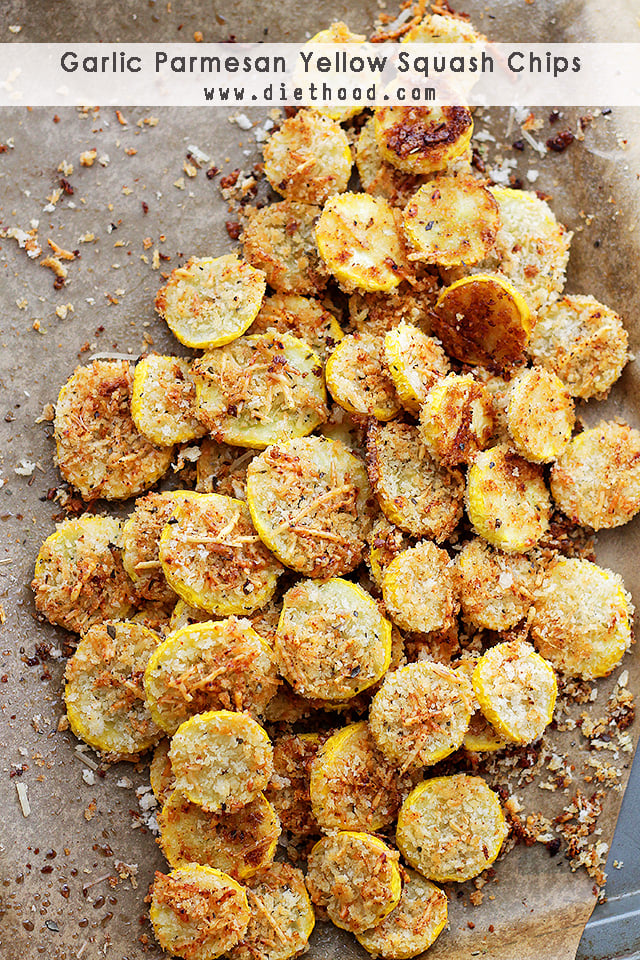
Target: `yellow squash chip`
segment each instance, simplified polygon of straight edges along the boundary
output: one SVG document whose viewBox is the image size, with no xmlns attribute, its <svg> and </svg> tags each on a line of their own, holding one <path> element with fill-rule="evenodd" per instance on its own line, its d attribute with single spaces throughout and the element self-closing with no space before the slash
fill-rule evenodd
<svg viewBox="0 0 640 960">
<path fill-rule="evenodd" d="M 316 295 L 324 291 L 330 274 L 319 254 L 315 237 L 316 224 L 322 209 L 315 205 L 286 200 L 256 209 L 250 206 L 245 209 L 245 225 L 242 239 L 245 258 L 254 266 L 263 271 L 270 287 L 283 294 Z"/>
<path fill-rule="evenodd" d="M 196 384 L 196 414 L 216 440 L 240 446 L 262 448 L 281 440 L 307 435 L 327 417 L 326 397 L 322 367 L 319 357 L 305 342 L 288 334 L 264 334 L 242 338 L 223 348 L 206 354 L 193 363 L 193 373 Z"/>
<path fill-rule="evenodd" d="M 278 818 L 273 808 L 262 793 L 235 813 L 211 813 L 184 797 L 179 790 L 173 790 L 157 817 L 160 831 L 159 845 L 171 867 L 183 867 L 192 862 L 222 870 L 238 880 L 244 880 L 272 862 L 280 833 Z"/>
<path fill-rule="evenodd" d="M 264 300 L 260 311 L 250 330 L 251 335 L 275 331 L 280 334 L 289 333 L 307 343 L 323 361 L 344 335 L 339 323 L 334 314 L 325 308 L 318 300 L 294 294 L 275 293 Z"/>
<path fill-rule="evenodd" d="M 189 491 L 167 491 L 160 493 L 151 493 L 137 500 L 134 510 L 125 522 L 122 528 L 123 561 L 125 569 L 133 582 L 138 596 L 155 603 L 169 603 L 176 600 L 176 594 L 166 581 L 159 557 L 159 542 L 162 531 L 177 505 L 184 499 L 194 495 Z"/>
<path fill-rule="evenodd" d="M 533 601 L 533 595 L 538 575 L 538 564 L 532 556 L 509 553 L 494 549 L 481 538 L 477 537 L 466 543 L 458 555 L 456 565 L 457 595 L 459 599 L 464 619 L 475 627 L 500 632 L 510 629 L 525 617 Z"/>
<path fill-rule="evenodd" d="M 344 336 L 329 358 L 326 367 L 327 385 L 334 399 L 349 413 L 372 416 L 381 421 L 391 420 L 401 409 L 392 380 L 385 364 L 385 342 L 382 337 L 367 333 L 357 333 Z"/>
<path fill-rule="evenodd" d="M 300 695 L 332 701 L 345 701 L 377 682 L 388 668 L 391 655 L 391 624 L 381 614 L 375 601 L 361 586 L 340 578 L 333 578 L 323 583 L 310 580 L 302 581 L 285 594 L 282 613 L 276 636 L 274 650 L 280 671 Z"/>
<path fill-rule="evenodd" d="M 358 934 L 380 922 L 399 902 L 402 884 L 398 864 L 398 854 L 378 838 L 362 832 L 343 831 L 319 841 L 313 848 L 309 856 L 306 882 L 312 901 L 325 910 L 336 926 Z"/>
<path fill-rule="evenodd" d="M 448 900 L 444 891 L 412 870 L 404 869 L 402 894 L 398 905 L 377 925 L 356 935 L 359 942 L 372 956 L 390 960 L 406 960 L 420 955 L 432 945 L 446 926 Z"/>
<path fill-rule="evenodd" d="M 217 258 L 191 258 L 185 265 L 174 270 L 167 283 L 156 295 L 156 309 L 179 341 L 190 348 L 210 349 L 230 342 L 243 334 L 252 323 L 259 310 L 266 287 L 265 273 L 242 260 L 235 254 L 227 254 Z"/>
<path fill-rule="evenodd" d="M 143 626 L 127 621 L 107 621 L 92 626 L 83 637 L 66 667 L 64 694 L 70 726 L 76 735 L 97 750 L 125 758 L 134 757 L 160 740 L 161 732 L 153 720 L 145 700 L 142 679 L 149 657 L 160 641 L 157 635 Z"/>
<path fill-rule="evenodd" d="M 426 780 L 413 790 L 402 806 L 398 820 L 396 841 L 404 858 L 426 878 L 440 882 L 463 881 L 475 877 L 494 862 L 508 833 L 507 827 L 498 796 L 481 777 L 458 774 Z"/>
<path fill-rule="evenodd" d="M 417 415 L 431 388 L 449 372 L 449 361 L 440 343 L 435 338 L 428 336 L 420 329 L 404 321 L 400 321 L 397 325 L 386 333 L 384 339 L 384 358 L 398 397 L 403 407 L 412 414 Z"/>
<path fill-rule="evenodd" d="M 460 157 L 467 151 L 473 131 L 473 121 L 469 110 L 464 106 L 416 107 L 393 106 L 376 108 L 374 116 L 374 128 L 377 145 L 384 160 L 403 171 L 414 174 L 428 174 L 444 170 L 450 162 Z"/>
<path fill-rule="evenodd" d="M 227 874 L 212 868 L 196 864 L 189 864 L 166 875 L 156 871 L 151 894 L 150 919 L 158 942 L 163 949 L 185 960 L 215 960 L 234 947 L 246 932 L 251 915 L 245 889 Z"/>
<path fill-rule="evenodd" d="M 365 42 L 367 38 L 362 34 L 354 34 L 343 21 L 332 22 L 328 28 L 320 31 L 310 38 L 306 45 L 318 43 L 348 43 L 357 44 Z M 315 106 L 314 108 L 317 112 L 338 122 L 343 122 L 362 112 L 363 106 L 353 104 L 343 107 Z"/>
<path fill-rule="evenodd" d="M 199 714 L 184 722 L 172 738 L 169 756 L 175 778 L 176 788 L 189 800 L 209 812 L 235 813 L 252 801 L 264 790 L 273 773 L 273 750 L 267 733 L 256 721 L 246 714 L 222 710 Z"/>
<path fill-rule="evenodd" d="M 248 621 L 231 617 L 225 620 L 193 624 L 170 634 L 154 652 L 145 670 L 144 685 L 148 706 L 156 723 L 171 735 L 191 716 L 211 710 L 224 709 L 246 711 L 255 716 L 261 715 L 279 687 L 270 648 L 253 629 Z"/>
<path fill-rule="evenodd" d="M 526 460 L 506 445 L 499 445 L 478 453 L 469 470 L 467 480 L 467 509 L 469 518 L 476 532 L 495 547 L 508 552 L 525 553 L 537 543 L 548 529 L 551 510 L 551 504 L 541 467 Z"/>
<path fill-rule="evenodd" d="M 154 355 L 140 359 L 135 368 L 131 401 L 131 414 L 137 429 L 156 445 L 165 446 L 187 442 L 203 436 L 205 429 L 194 415 L 195 385 L 191 377 L 191 362 L 185 358 Z"/>
<path fill-rule="evenodd" d="M 587 560 L 575 558 L 556 558 L 548 567 L 534 601 L 534 612 L 530 626 L 532 639 L 539 653 L 557 669 L 568 676 L 576 676 L 586 680 L 608 675 L 621 660 L 631 643 L 633 606 L 620 576 Z"/>
<path fill-rule="evenodd" d="M 253 522 L 260 537 L 279 560 L 296 571 L 312 577 L 338 576 L 351 571 L 361 563 L 366 536 L 370 529 L 373 510 L 372 496 L 365 467 L 361 460 L 351 454 L 340 442 L 316 436 L 286 441 L 271 447 L 251 462 L 247 476 L 247 496 Z"/>
<path fill-rule="evenodd" d="M 496 644 L 481 657 L 473 673 L 472 683 L 481 711 L 497 732 L 507 741 L 520 744 L 528 744 L 537 739 L 552 720 L 557 693 L 557 684 L 553 668 L 550 663 L 537 654 L 531 644 L 517 640 Z"/>
<path fill-rule="evenodd" d="M 385 606 L 391 618 L 402 629 L 424 633 L 448 629 L 453 623 L 457 609 L 455 573 L 454 562 L 445 550 L 439 548 L 431 541 L 425 540 L 400 552 L 386 567 L 382 581 L 382 589 Z"/>
<path fill-rule="evenodd" d="M 487 446 L 494 432 L 495 426 L 492 397 L 487 388 L 470 374 L 459 375 L 451 373 L 434 383 L 427 395 L 420 411 L 420 436 L 427 448 L 435 459 L 448 467 L 468 462 L 481 450 Z"/>
<path fill-rule="evenodd" d="M 527 459 L 539 463 L 551 462 L 559 457 L 569 441 L 575 421 L 574 405 L 570 395 L 560 379 L 552 372 L 541 367 L 534 367 L 523 371 L 513 380 L 510 388 L 507 412 L 507 423 L 510 434 L 519 453 Z"/>
<path fill-rule="evenodd" d="M 159 556 L 167 582 L 187 603 L 221 616 L 250 614 L 267 603 L 273 595 L 282 567 L 261 542 L 254 529 L 246 502 L 215 494 L 193 494 L 179 504 L 164 528 L 159 543 Z"/>
<path fill-rule="evenodd" d="M 369 719 L 370 730 L 376 744 L 383 754 L 403 771 L 432 765 L 450 754 L 461 746 L 470 721 L 473 705 L 473 693 L 470 681 L 465 675 L 441 663 L 423 660 L 408 665 L 388 674 L 372 701 Z"/>
<path fill-rule="evenodd" d="M 390 291 L 400 283 L 406 270 L 405 256 L 398 230 L 398 224 L 392 208 L 384 199 L 371 197 L 365 194 L 345 193 L 328 199 L 320 216 L 316 229 L 316 239 L 319 252 L 329 271 L 340 283 L 347 292 L 359 289 L 370 291 Z"/>
<path fill-rule="evenodd" d="M 426 180 L 426 176 L 405 172 L 384 161 L 376 140 L 373 116 L 363 125 L 356 142 L 355 160 L 362 188 L 367 194 L 385 199 L 394 206 L 404 206 Z"/>
</svg>

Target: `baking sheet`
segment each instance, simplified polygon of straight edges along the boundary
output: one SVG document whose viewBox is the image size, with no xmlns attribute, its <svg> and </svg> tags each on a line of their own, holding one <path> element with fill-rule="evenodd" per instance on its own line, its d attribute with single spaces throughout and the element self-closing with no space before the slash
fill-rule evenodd
<svg viewBox="0 0 640 960">
<path fill-rule="evenodd" d="M 36 655 L 40 644 L 60 646 L 62 633 L 35 621 L 29 583 L 39 543 L 50 533 L 59 507 L 45 498 L 59 480 L 51 462 L 50 424 L 35 422 L 74 367 L 96 350 L 177 350 L 151 306 L 162 277 L 152 267 L 154 249 L 163 255 L 159 269 L 166 272 L 191 255 L 221 254 L 231 247 L 224 223 L 230 217 L 216 185 L 200 172 L 191 180 L 181 169 L 189 144 L 197 144 L 225 172 L 239 166 L 248 169 L 259 158 L 254 135 L 229 122 L 230 110 L 127 109 L 125 127 L 110 109 L 82 116 L 75 111 L 33 110 L 0 111 L 0 144 L 13 137 L 14 147 L 0 155 L 0 225 L 30 229 L 30 220 L 39 219 L 38 236 L 82 253 L 70 266 L 69 285 L 56 292 L 52 273 L 28 258 L 13 240 L 0 240 L 0 427 L 2 487 L 0 561 L 0 595 L 7 621 L 0 629 L 0 707 L 3 719 L 0 776 L 3 816 L 0 826 L 0 955 L 8 960 L 45 956 L 51 960 L 110 956 L 125 960 L 161 956 L 147 922 L 143 898 L 154 871 L 165 864 L 150 833 L 140 826 L 136 786 L 148 783 L 147 771 L 123 763 L 102 774 L 83 763 L 71 734 L 55 732 L 63 711 L 60 696 L 63 663 Z M 638 352 L 640 299 L 635 276 L 640 250 L 640 124 L 637 114 L 615 110 L 612 119 L 588 126 L 583 144 L 574 144 L 565 154 L 537 159 L 528 151 L 522 156 L 522 171 L 533 165 L 540 171 L 535 187 L 553 196 L 552 207 L 574 231 L 568 290 L 592 293 L 621 312 L 631 333 L 631 348 Z M 133 4 L 41 4 L 12 0 L 3 6 L 0 33 L 3 40 L 184 40 L 200 29 L 206 40 L 239 39 L 299 39 L 342 17 L 357 31 L 369 28 L 379 8 L 374 2 L 296 5 L 289 0 L 273 5 L 239 2 L 231 9 L 202 2 Z M 495 960 L 572 959 L 594 901 L 593 882 L 582 870 L 572 875 L 562 856 L 553 858 L 541 845 L 516 848 L 499 866 L 480 907 L 472 907 L 466 894 L 450 903 L 450 929 L 428 953 L 435 959 L 489 956 Z M 638 30 L 631 5 L 515 0 L 490 7 L 471 1 L 459 4 L 489 36 L 502 39 L 629 39 Z M 640 523 L 598 536 L 598 560 L 621 573 L 639 603 L 640 579 L 637 568 Z M 620 414 L 639 424 L 637 364 L 630 364 L 608 403 L 584 410 L 587 422 Z M 321 924 L 311 942 L 311 959 L 364 956 L 354 938 Z M 52 211 L 44 212 L 64 160 L 74 163 L 73 196 L 63 196 Z M 622 794 L 611 791 L 601 823 L 604 840 L 610 840 Z M 535 809 L 562 798 L 533 788 L 517 795 Z M 107 165 L 79 168 L 79 153 L 94 146 Z M 32 814 L 24 819 L 17 801 L 16 782 L 26 783 Z M 623 663 L 636 694 L 640 688 L 638 657 L 631 655 Z M 594 958 L 613 953 L 613 942 L 606 932 L 594 945 Z M 564 753 L 575 753 L 576 733 L 557 738 Z M 602 712 L 612 680 L 603 684 L 593 713 Z M 23 459 L 37 464 L 31 477 L 14 473 Z M 72 304 L 63 320 L 54 310 Z M 20 33 L 9 33 L 8 25 L 22 25 Z M 629 754 L 615 762 L 630 767 Z M 97 241 L 79 243 L 90 232 Z"/>
</svg>

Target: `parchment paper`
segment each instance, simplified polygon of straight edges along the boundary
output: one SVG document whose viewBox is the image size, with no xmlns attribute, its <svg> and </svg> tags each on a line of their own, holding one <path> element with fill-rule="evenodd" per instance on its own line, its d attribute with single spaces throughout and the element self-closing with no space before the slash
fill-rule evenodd
<svg viewBox="0 0 640 960">
<path fill-rule="evenodd" d="M 127 109 L 125 127 L 110 109 L 82 116 L 74 111 L 35 110 L 15 109 L 0 112 L 0 142 L 15 145 L 0 156 L 0 225 L 30 229 L 31 220 L 39 220 L 38 234 L 82 255 L 70 265 L 69 285 L 56 292 L 52 273 L 28 258 L 13 240 L 0 241 L 0 429 L 2 437 L 0 532 L 0 596 L 7 622 L 0 628 L 0 705 L 2 720 L 0 848 L 0 955 L 7 960 L 42 957 L 52 960 L 159 957 L 142 901 L 154 871 L 165 864 L 149 832 L 131 827 L 138 809 L 134 787 L 148 783 L 148 771 L 121 764 L 100 775 L 81 762 L 73 735 L 55 732 L 63 710 L 60 697 L 63 662 L 38 657 L 38 644 L 62 645 L 62 632 L 36 622 L 29 586 L 35 555 L 60 510 L 46 495 L 60 481 L 52 464 L 51 425 L 34 423 L 76 365 L 97 350 L 173 350 L 179 347 L 153 313 L 153 297 L 163 278 L 151 266 L 155 248 L 163 255 L 159 270 L 167 272 L 190 255 L 222 254 L 232 246 L 223 224 L 230 217 L 216 185 L 200 172 L 191 180 L 181 169 L 190 143 L 199 146 L 225 172 L 259 160 L 254 135 L 229 122 L 230 110 Z M 637 352 L 640 327 L 640 296 L 636 279 L 640 248 L 640 117 L 615 109 L 611 119 L 588 126 L 584 139 L 559 156 L 536 157 L 527 149 L 521 167 L 540 170 L 534 187 L 552 195 L 555 214 L 574 231 L 568 291 L 593 294 L 623 314 Z M 49 4 L 10 0 L 0 17 L 1 40 L 185 40 L 201 29 L 205 39 L 260 39 L 299 39 L 341 17 L 358 30 L 369 29 L 379 9 L 374 2 L 298 4 L 294 2 L 217 4 L 122 3 L 117 11 L 108 2 Z M 594 903 L 593 882 L 582 870 L 572 875 L 563 856 L 551 857 L 541 844 L 516 848 L 498 867 L 481 906 L 471 907 L 466 894 L 450 903 L 450 928 L 428 953 L 434 959 L 486 956 L 498 960 L 570 960 Z M 490 7 L 470 0 L 459 4 L 491 38 L 534 40 L 640 39 L 632 4 L 515 0 Z M 638 604 L 640 526 L 637 522 L 598 537 L 598 560 L 621 573 Z M 639 426 L 637 364 L 631 363 L 606 405 L 590 405 L 583 411 L 586 422 L 621 414 Z M 319 923 L 311 942 L 310 959 L 364 956 L 353 937 Z M 64 195 L 50 212 L 44 212 L 64 160 L 74 164 L 73 195 Z M 534 788 L 517 792 L 527 807 L 555 810 L 569 799 Z M 611 790 L 601 822 L 602 839 L 610 842 L 622 794 Z M 584 760 L 582 737 L 577 732 L 557 736 L 558 750 Z M 623 660 L 633 692 L 640 691 L 639 659 L 634 652 Z M 80 168 L 79 153 L 95 146 L 107 165 Z M 16 781 L 27 784 L 31 815 L 24 819 L 17 800 Z M 136 866 L 138 889 L 118 877 L 117 861 Z M 594 716 L 603 712 L 614 678 L 601 683 Z M 24 459 L 38 464 L 31 477 L 15 473 Z M 623 753 L 618 760 L 625 783 L 632 756 Z M 72 303 L 63 320 L 54 309 Z M 78 242 L 87 232 L 95 234 L 96 242 Z M 23 25 L 20 34 L 9 33 L 8 25 Z M 137 122 L 157 116 L 157 126 Z M 113 889 L 104 877 L 119 878 Z"/>
</svg>

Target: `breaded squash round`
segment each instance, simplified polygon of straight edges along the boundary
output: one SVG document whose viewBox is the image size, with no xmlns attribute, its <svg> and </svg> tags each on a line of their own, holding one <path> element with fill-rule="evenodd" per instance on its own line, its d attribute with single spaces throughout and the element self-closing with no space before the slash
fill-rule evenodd
<svg viewBox="0 0 640 960">
<path fill-rule="evenodd" d="M 306 882 L 312 901 L 324 909 L 336 926 L 354 933 L 359 933 L 376 925 L 399 903 L 402 885 L 397 853 L 378 838 L 362 832 L 343 831 L 321 840 L 314 846 L 309 856 Z"/>
<path fill-rule="evenodd" d="M 251 448 L 245 449 L 218 442 L 207 437 L 200 444 L 200 453 L 196 465 L 196 491 L 202 493 L 215 493 L 232 497 L 246 501 L 246 475 L 249 463 L 259 451 Z"/>
<path fill-rule="evenodd" d="M 176 602 L 176 594 L 166 581 L 159 557 L 159 542 L 162 531 L 176 507 L 183 499 L 193 496 L 192 491 L 177 491 L 153 492 L 137 500 L 133 511 L 123 525 L 121 537 L 123 552 L 122 556 L 124 567 L 135 586 L 136 591 L 141 598 L 157 603 Z"/>
<path fill-rule="evenodd" d="M 620 316 L 591 296 L 568 295 L 539 311 L 528 347 L 528 352 L 535 362 L 556 374 L 573 397 L 603 399 L 617 380 L 630 357 L 628 350 L 628 335 Z"/>
<path fill-rule="evenodd" d="M 307 892 L 302 872 L 288 863 L 274 862 L 253 875 L 248 881 L 246 891 L 252 915 L 246 932 L 238 945 L 228 953 L 231 960 L 286 960 L 304 952 L 315 923 L 315 914 Z"/>
<path fill-rule="evenodd" d="M 400 901 L 381 923 L 356 935 L 358 941 L 372 956 L 390 960 L 408 960 L 421 954 L 433 944 L 446 925 L 448 902 L 446 894 L 438 887 L 412 870 L 403 869 L 403 886 Z"/>
<path fill-rule="evenodd" d="M 310 771 L 323 739 L 319 733 L 286 734 L 273 741 L 273 775 L 264 793 L 276 811 L 283 830 L 298 838 L 320 833 L 319 826 L 311 809 L 310 786 Z"/>
<path fill-rule="evenodd" d="M 185 265 L 173 270 L 167 284 L 158 291 L 155 303 L 156 309 L 179 341 L 190 348 L 209 349 L 226 344 L 242 335 L 252 323 L 259 310 L 266 287 L 265 273 L 239 258 L 234 252 L 220 257 L 190 258 Z"/>
<path fill-rule="evenodd" d="M 400 410 L 400 403 L 391 377 L 385 363 L 385 342 L 383 337 L 364 332 L 347 335 L 341 340 L 328 359 L 325 372 L 327 385 L 334 400 L 348 412 L 371 416 L 383 421 L 392 419 Z"/>
<path fill-rule="evenodd" d="M 148 706 L 157 725 L 171 735 L 191 716 L 211 710 L 223 709 L 245 711 L 254 716 L 260 716 L 277 691 L 278 681 L 270 647 L 251 627 L 249 621 L 231 617 L 222 621 L 192 624 L 170 634 L 155 650 L 145 670 L 144 685 Z"/>
<path fill-rule="evenodd" d="M 527 459 L 537 463 L 551 462 L 559 457 L 569 441 L 575 422 L 574 404 L 568 391 L 554 373 L 542 367 L 533 367 L 523 371 L 511 382 L 507 412 L 507 423 L 509 431 L 518 452 Z"/>
<path fill-rule="evenodd" d="M 447 469 L 439 465 L 422 446 L 417 427 L 404 423 L 395 422 L 385 424 L 371 423 L 367 437 L 367 467 L 371 484 L 386 517 L 409 535 L 420 537 L 428 537 L 438 542 L 445 540 L 453 531 L 463 513 L 464 481 L 460 471 Z"/>
<path fill-rule="evenodd" d="M 336 317 L 317 300 L 293 294 L 275 293 L 264 300 L 259 313 L 250 330 L 251 334 L 266 333 L 274 330 L 278 333 L 289 333 L 307 343 L 317 354 L 324 361 L 344 335 Z"/>
<path fill-rule="evenodd" d="M 546 305 L 555 301 L 563 290 L 572 234 L 558 221 L 547 203 L 534 192 L 499 186 L 489 188 L 498 204 L 501 225 L 496 238 L 495 255 L 491 262 L 497 261 L 500 270 L 524 296 L 531 310 L 535 313 Z"/>
<path fill-rule="evenodd" d="M 56 405 L 54 425 L 57 464 L 64 479 L 77 489 L 85 500 L 94 500 L 100 497 L 109 500 L 127 499 L 146 490 L 165 474 L 171 463 L 172 447 L 156 447 L 136 427 L 131 415 L 131 398 L 133 386 L 133 373 L 128 361 L 96 361 L 90 365 L 78 367 L 60 391 Z"/>
<path fill-rule="evenodd" d="M 473 123 L 470 111 L 462 106 L 425 107 L 413 106 L 377 107 L 374 114 L 374 128 L 377 145 L 384 160 L 407 173 L 418 174 L 428 174 L 444 170 L 450 162 L 464 154 L 468 149 L 473 131 Z"/>
<path fill-rule="evenodd" d="M 376 603 L 361 586 L 340 578 L 333 578 L 323 583 L 311 580 L 301 581 L 285 594 L 282 613 L 276 636 L 274 651 L 281 673 L 302 696 L 332 701 L 345 701 L 377 682 L 387 670 L 391 655 L 391 623 L 382 616 Z"/>
<path fill-rule="evenodd" d="M 640 510 L 640 432 L 625 423 L 610 421 L 585 430 L 570 441 L 552 469 L 550 482 L 552 495 L 557 506 L 573 521 L 597 530 L 617 527 L 630 521 Z"/>
<path fill-rule="evenodd" d="M 528 342 L 532 325 L 531 315 L 527 304 L 513 284 L 498 275 L 477 274 L 456 280 L 440 294 L 432 316 L 432 323 L 436 334 L 440 337 L 447 353 L 468 364 L 480 364 L 499 371 L 511 369 L 525 361 L 524 351 Z"/>
<path fill-rule="evenodd" d="M 235 813 L 252 801 L 264 790 L 273 772 L 273 752 L 271 743 L 265 730 L 247 714 L 222 710 L 201 713 L 184 722 L 173 736 L 169 756 L 177 788 L 189 800 L 209 812 Z"/>
<path fill-rule="evenodd" d="M 462 748 L 467 751 L 477 753 L 494 752 L 505 748 L 507 744 L 499 735 L 483 714 L 473 691 L 473 710 L 468 728 L 463 739 Z M 476 651 L 472 652 L 465 652 L 461 660 L 455 663 L 454 669 L 471 681 L 475 667 L 481 655 Z"/>
<path fill-rule="evenodd" d="M 543 581 L 535 596 L 533 616 L 530 624 L 531 636 L 538 652 L 560 672 L 587 680 L 608 675 L 621 660 L 631 643 L 633 606 L 620 575 L 584 559 L 572 558 L 557 558 L 547 567 Z"/>
<path fill-rule="evenodd" d="M 352 158 L 348 138 L 337 122 L 311 109 L 302 109 L 287 119 L 282 124 L 269 138 L 263 146 L 265 176 L 273 188 L 287 199 L 304 203 L 322 205 L 332 196 L 345 191 L 351 174 Z"/>
<path fill-rule="evenodd" d="M 420 411 L 419 430 L 421 439 L 432 456 L 447 468 L 470 462 L 477 453 L 489 444 L 495 429 L 492 397 L 488 390 L 470 374 L 459 375 L 451 373 L 434 383 L 428 392 Z"/>
<path fill-rule="evenodd" d="M 493 548 L 478 536 L 466 543 L 457 557 L 455 575 L 457 583 L 457 592 L 464 619 L 475 627 L 501 632 L 515 626 L 527 613 L 533 602 L 533 595 L 538 575 L 538 564 L 532 556 L 504 552 Z"/>
<path fill-rule="evenodd" d="M 402 771 L 433 765 L 460 747 L 468 728 L 473 708 L 473 691 L 468 677 L 444 664 L 423 660 L 405 666 L 387 675 L 371 704 L 369 720 L 370 731 L 380 751 Z"/>
<path fill-rule="evenodd" d="M 279 292 L 287 294 L 316 295 L 323 291 L 330 276 L 317 248 L 315 234 L 316 223 L 321 213 L 319 206 L 285 200 L 257 209 L 250 206 L 244 209 L 245 224 L 242 237 L 243 251 L 248 262 L 263 272 L 270 287 Z"/>
<path fill-rule="evenodd" d="M 193 494 L 178 505 L 163 530 L 159 544 L 159 556 L 167 582 L 187 603 L 221 616 L 250 614 L 267 603 L 273 595 L 282 567 L 262 543 L 255 530 L 246 502 L 215 494 Z"/>
<path fill-rule="evenodd" d="M 306 45 L 318 43 L 349 43 L 356 44 L 365 42 L 367 38 L 364 34 L 354 34 L 342 20 L 333 23 L 326 29 L 319 31 L 307 41 Z M 346 121 L 362 112 L 363 106 L 353 104 L 344 107 L 316 106 L 313 110 L 340 123 Z"/>
<path fill-rule="evenodd" d="M 458 774 L 429 779 L 417 786 L 403 803 L 398 820 L 396 841 L 404 858 L 425 877 L 439 882 L 462 881 L 475 877 L 494 862 L 508 833 L 507 827 L 498 796 L 481 777 Z"/>
<path fill-rule="evenodd" d="M 82 638 L 66 667 L 64 696 L 70 725 L 74 734 L 98 751 L 114 754 L 124 759 L 134 757 L 160 740 L 161 732 L 152 719 L 144 694 L 142 679 L 147 662 L 160 640 L 155 633 L 141 625 L 126 621 L 106 621 L 92 626 Z"/>
<path fill-rule="evenodd" d="M 316 436 L 287 441 L 270 447 L 251 462 L 247 475 L 247 499 L 253 522 L 260 537 L 281 562 L 300 573 L 313 577 L 339 576 L 355 569 L 362 560 L 366 537 L 370 529 L 374 503 L 365 466 L 338 441 Z"/>
<path fill-rule="evenodd" d="M 469 469 L 467 479 L 467 513 L 476 533 L 496 548 L 515 553 L 526 553 L 537 543 L 548 529 L 551 512 L 551 503 L 541 467 L 526 460 L 504 443 L 478 453 Z"/>
<path fill-rule="evenodd" d="M 554 670 L 550 663 L 537 654 L 531 644 L 517 640 L 497 644 L 482 655 L 473 673 L 472 681 L 477 700 L 483 714 L 500 736 L 512 743 L 527 744 L 537 740 L 552 719 L 557 695 L 557 684 Z"/>
<path fill-rule="evenodd" d="M 402 38 L 402 43 L 480 43 L 486 38 L 476 30 L 470 22 L 455 14 L 426 14 L 418 24 L 410 29 Z"/>
<path fill-rule="evenodd" d="M 244 880 L 272 862 L 280 833 L 278 818 L 272 806 L 262 793 L 235 813 L 211 813 L 191 802 L 178 790 L 174 790 L 158 815 L 160 834 L 158 842 L 163 853 L 171 867 L 183 867 L 190 863 L 197 863 L 222 870 L 238 880 Z"/>
<path fill-rule="evenodd" d="M 349 725 L 333 733 L 320 748 L 312 762 L 310 776 L 310 794 L 313 813 L 318 823 L 325 831 L 340 830 L 362 830 L 368 832 L 378 831 L 394 821 L 402 801 L 402 789 L 411 786 L 407 778 L 403 779 L 398 775 L 396 766 L 391 764 L 378 749 L 365 720 Z"/>
<path fill-rule="evenodd" d="M 63 521 L 41 546 L 36 560 L 33 580 L 31 586 L 34 593 L 36 610 L 52 623 L 74 632 L 83 633 L 94 623 L 109 619 L 121 619 L 130 616 L 136 601 L 136 591 L 123 566 L 121 545 L 122 527 L 119 519 L 86 515 L 76 519 Z"/>
<path fill-rule="evenodd" d="M 398 224 L 392 208 L 384 199 L 358 193 L 345 193 L 328 199 L 319 218 L 316 229 L 316 239 L 319 252 L 327 268 L 347 292 L 359 289 L 370 291 L 390 291 L 400 283 L 406 270 L 405 256 L 398 230 Z"/>
<path fill-rule="evenodd" d="M 356 142 L 355 161 L 362 189 L 370 195 L 383 198 L 394 206 L 404 206 L 425 181 L 427 176 L 405 172 L 383 161 L 375 136 L 374 120 L 372 116 L 361 129 Z"/>
<path fill-rule="evenodd" d="M 264 448 L 272 443 L 292 437 L 309 435 L 327 416 L 326 397 L 322 365 L 318 356 L 305 342 L 288 334 L 261 334 L 243 338 L 197 359 L 192 367 L 196 386 L 196 414 L 216 440 L 251 448 Z"/>
<path fill-rule="evenodd" d="M 437 547 L 432 541 L 424 540 L 414 546 L 402 551 L 389 563 L 384 572 L 382 582 L 382 590 L 386 609 L 393 620 L 402 629 L 424 633 L 448 628 L 452 625 L 457 608 L 454 562 L 445 550 Z"/>
<path fill-rule="evenodd" d="M 191 863 L 166 875 L 156 871 L 151 894 L 150 918 L 156 938 L 163 949 L 185 960 L 215 960 L 235 946 L 247 930 L 251 914 L 244 888 L 224 872 L 205 866 Z"/>
<path fill-rule="evenodd" d="M 170 739 L 165 737 L 159 742 L 154 751 L 149 770 L 151 788 L 160 808 L 165 804 L 175 789 L 175 780 L 168 754 L 170 747 Z"/>
<path fill-rule="evenodd" d="M 204 435 L 205 429 L 194 415 L 195 385 L 191 377 L 191 362 L 185 358 L 152 354 L 143 358 L 136 364 L 131 399 L 131 414 L 137 429 L 156 445 L 165 446 L 191 441 Z"/>
<path fill-rule="evenodd" d="M 382 513 L 374 522 L 373 526 L 368 538 L 368 547 L 367 562 L 374 582 L 381 588 L 384 572 L 391 561 L 402 551 L 411 545 L 411 541 L 401 529 L 388 521 Z"/>
<path fill-rule="evenodd" d="M 420 187 L 404 208 L 403 217 L 403 230 L 412 249 L 407 258 L 445 267 L 477 264 L 489 254 L 494 245 L 500 222 L 497 202 L 487 188 L 475 176 L 460 174 L 456 176 L 439 176 Z"/>
<path fill-rule="evenodd" d="M 418 328 L 404 321 L 400 322 L 384 335 L 384 359 L 402 406 L 412 414 L 417 415 L 430 390 L 442 377 L 446 376 L 450 368 L 448 359 L 439 341 L 425 334 Z"/>
</svg>

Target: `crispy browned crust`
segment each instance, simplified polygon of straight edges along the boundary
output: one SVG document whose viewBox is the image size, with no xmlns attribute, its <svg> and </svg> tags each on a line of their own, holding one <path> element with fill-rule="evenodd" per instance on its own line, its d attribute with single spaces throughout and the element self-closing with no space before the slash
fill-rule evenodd
<svg viewBox="0 0 640 960">
<path fill-rule="evenodd" d="M 466 107 L 457 106 L 441 107 L 445 122 L 433 117 L 430 108 L 418 107 L 409 107 L 379 108 L 384 113 L 392 108 L 399 119 L 385 130 L 385 141 L 388 148 L 402 161 L 416 154 L 439 152 L 456 143 L 472 124 L 470 112 Z"/>
</svg>

